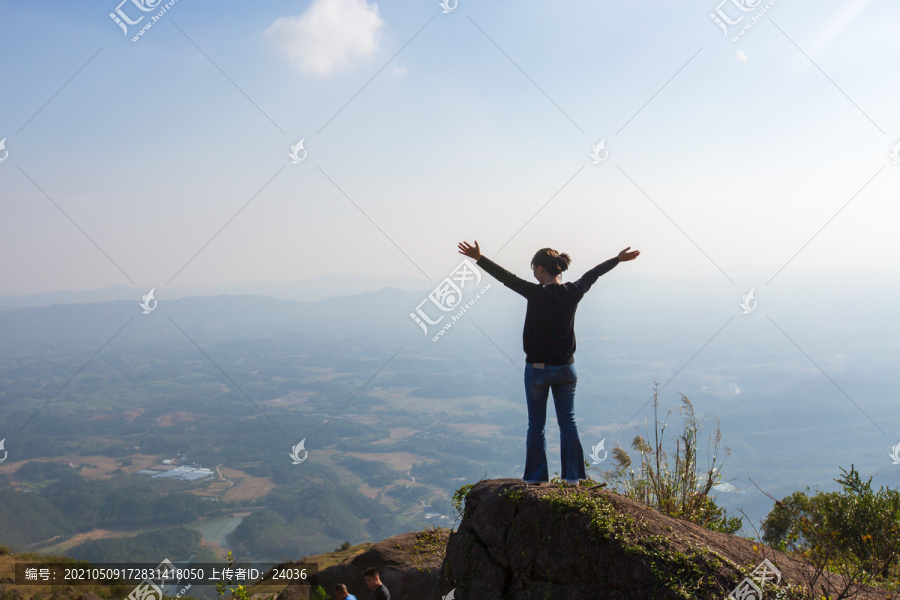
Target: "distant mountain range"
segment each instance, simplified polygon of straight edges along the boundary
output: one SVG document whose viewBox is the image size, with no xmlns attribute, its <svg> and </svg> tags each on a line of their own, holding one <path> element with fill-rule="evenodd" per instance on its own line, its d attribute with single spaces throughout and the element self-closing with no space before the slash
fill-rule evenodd
<svg viewBox="0 0 900 600">
<path fill-rule="evenodd" d="M 751 288 L 756 287 L 755 299 L 761 300 L 766 296 L 796 296 L 802 291 L 809 290 L 812 303 L 817 306 L 827 304 L 831 296 L 851 297 L 890 306 L 895 292 L 900 292 L 900 278 L 887 274 L 876 275 L 860 272 L 845 273 L 829 272 L 796 274 L 788 269 L 773 277 L 774 272 L 747 267 L 730 271 L 727 277 L 715 270 L 707 277 L 700 279 L 677 279 L 639 278 L 640 271 L 625 263 L 599 279 L 589 295 L 597 294 L 630 297 L 631 302 L 650 297 L 660 298 L 670 295 L 672 299 L 695 297 L 702 298 L 709 292 L 727 294 L 738 299 Z M 449 272 L 429 281 L 422 277 L 399 276 L 389 277 L 332 274 L 292 281 L 266 281 L 169 288 L 161 286 L 155 288 L 154 298 L 161 301 L 190 297 L 206 297 L 226 295 L 251 295 L 303 302 L 314 302 L 340 296 L 352 296 L 380 290 L 386 287 L 428 294 Z M 122 300 L 137 301 L 150 289 L 119 285 L 93 290 L 66 290 L 19 295 L 0 295 L 0 310 L 28 307 L 43 307 L 60 304 L 81 304 Z M 591 265 L 585 265 L 583 269 L 564 273 L 563 282 L 577 280 Z M 534 280 L 527 270 L 506 263 L 513 272 L 529 281 Z M 502 287 L 496 280 L 482 271 L 486 279 Z"/>
<path fill-rule="evenodd" d="M 156 288 L 155 296 L 157 300 L 199 296 L 236 295 L 249 294 L 287 300 L 313 302 L 331 297 L 363 293 L 389 287 L 407 290 L 429 290 L 434 286 L 424 279 L 405 276 L 389 277 L 333 275 L 326 275 L 295 281 L 269 281 L 172 288 Z M 0 310 L 28 307 L 39 307 L 57 304 L 107 302 L 119 300 L 135 300 L 150 289 L 139 290 L 128 286 L 117 285 L 95 290 L 71 291 L 59 291 L 13 296 L 0 296 Z"/>
<path fill-rule="evenodd" d="M 879 280 L 858 276 L 780 274 L 768 287 L 765 283 L 772 275 L 761 276 L 751 285 L 732 284 L 723 276 L 697 280 L 678 279 L 662 280 L 632 278 L 621 265 L 597 281 L 579 306 L 577 322 L 595 321 L 644 329 L 652 323 L 678 327 L 695 325 L 698 319 L 714 314 L 763 319 L 762 312 L 776 319 L 803 320 L 806 325 L 824 329 L 872 327 L 884 332 L 892 328 L 898 280 Z M 296 281 L 271 281 L 178 288 L 156 288 L 154 295 L 163 314 L 188 316 L 196 326 L 249 328 L 255 334 L 292 331 L 368 332 L 401 330 L 424 340 L 422 332 L 408 316 L 440 282 L 404 276 L 391 277 L 328 275 Z M 112 326 L 133 315 L 146 318 L 138 304 L 148 291 L 125 286 L 110 286 L 99 290 L 50 292 L 0 298 L 0 329 L 7 335 L 35 336 L 38 332 L 71 331 L 81 325 L 95 331 L 100 319 L 112 318 L 105 325 Z M 485 320 L 492 319 L 521 331 L 526 301 L 484 272 L 478 289 L 490 282 L 491 288 L 468 315 Z M 743 314 L 740 303 L 755 284 L 755 291 L 750 306 L 759 307 L 757 314 Z M 465 303 L 475 294 L 467 289 L 462 297 Z M 581 273 L 566 274 L 575 280 Z"/>
</svg>

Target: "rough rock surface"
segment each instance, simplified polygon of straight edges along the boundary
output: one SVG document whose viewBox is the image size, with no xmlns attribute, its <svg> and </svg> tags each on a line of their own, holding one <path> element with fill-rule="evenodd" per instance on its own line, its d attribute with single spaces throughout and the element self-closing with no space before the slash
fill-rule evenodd
<svg viewBox="0 0 900 600">
<path fill-rule="evenodd" d="M 710 530 L 684 520 L 665 515 L 606 489 L 568 488 L 564 486 L 530 487 L 515 479 L 478 481 L 467 497 L 464 517 L 457 531 L 451 534 L 440 574 L 439 594 L 429 600 L 438 600 L 452 590 L 456 600 L 631 600 L 680 598 L 722 600 L 767 557 L 781 572 L 777 588 L 784 591 L 787 584 L 800 585 L 807 591 L 811 568 L 777 551 L 747 539 Z M 819 576 L 814 589 L 822 595 L 822 585 L 834 598 L 843 586 L 840 576 L 828 573 Z M 867 588 L 852 591 L 854 599 L 890 599 L 889 593 Z M 763 588 L 765 598 L 776 598 L 776 587 Z"/>
<path fill-rule="evenodd" d="M 433 532 L 426 531 L 422 532 L 412 532 L 385 539 L 364 552 L 319 572 L 318 582 L 333 599 L 336 583 L 346 584 L 349 593 L 354 595 L 360 600 L 366 600 L 371 597 L 371 591 L 366 587 L 363 574 L 371 566 L 379 570 L 381 582 L 390 590 L 392 600 L 423 600 L 441 597 L 437 593 L 439 568 L 445 552 L 448 536 L 448 530 Z M 291 584 L 279 595 L 277 600 L 309 600 L 311 587 Z"/>
</svg>

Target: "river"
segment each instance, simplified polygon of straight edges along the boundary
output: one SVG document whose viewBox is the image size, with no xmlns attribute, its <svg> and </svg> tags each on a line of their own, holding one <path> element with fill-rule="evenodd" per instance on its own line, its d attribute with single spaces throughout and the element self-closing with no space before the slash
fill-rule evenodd
<svg viewBox="0 0 900 600">
<path fill-rule="evenodd" d="M 203 538 L 204 542 L 216 543 L 227 550 L 230 549 L 225 538 L 229 534 L 234 531 L 237 527 L 248 514 L 241 514 L 240 516 L 228 517 L 220 517 L 208 519 L 191 523 L 188 527 L 200 531 Z"/>
</svg>

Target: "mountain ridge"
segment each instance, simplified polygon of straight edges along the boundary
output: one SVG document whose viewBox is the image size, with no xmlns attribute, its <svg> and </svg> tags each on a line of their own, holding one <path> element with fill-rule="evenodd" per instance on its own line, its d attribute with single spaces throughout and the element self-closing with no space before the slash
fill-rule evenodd
<svg viewBox="0 0 900 600">
<path fill-rule="evenodd" d="M 815 571 L 807 564 L 756 541 L 707 529 L 687 520 L 671 517 L 610 490 L 552 484 L 538 487 L 526 485 L 519 479 L 482 480 L 467 488 L 462 521 L 456 531 L 439 528 L 393 536 L 318 572 L 318 582 L 330 593 L 336 583 L 344 583 L 359 599 L 369 596 L 362 579 L 366 568 L 376 567 L 393 600 L 540 600 L 551 598 L 555 600 L 722 600 L 740 586 L 751 590 L 748 579 L 769 598 L 811 599 L 840 592 L 845 586 L 839 574 Z M 894 595 L 872 587 L 851 588 L 849 597 L 864 600 L 890 600 Z M 276 600 L 306 600 L 311 598 L 309 587 L 290 584 Z"/>
</svg>

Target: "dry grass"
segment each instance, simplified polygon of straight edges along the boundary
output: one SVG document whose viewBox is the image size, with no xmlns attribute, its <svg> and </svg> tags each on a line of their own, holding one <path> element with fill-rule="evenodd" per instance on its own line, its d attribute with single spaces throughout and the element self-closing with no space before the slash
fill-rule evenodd
<svg viewBox="0 0 900 600">
<path fill-rule="evenodd" d="M 184 411 L 174 411 L 172 412 L 166 413 L 154 419 L 158 425 L 164 427 L 173 425 L 178 423 L 194 421 L 204 418 L 204 415 L 196 413 L 192 413 Z"/>
<path fill-rule="evenodd" d="M 120 531 L 101 529 L 95 529 L 84 533 L 76 534 L 65 541 L 58 544 L 47 546 L 40 549 L 41 554 L 61 554 L 84 542 L 102 539 L 133 537 L 141 532 L 140 530 Z"/>
<path fill-rule="evenodd" d="M 272 407 L 284 408 L 297 407 L 304 405 L 311 397 L 318 396 L 319 392 L 312 390 L 304 390 L 293 390 L 281 397 L 269 400 L 259 401 L 259 404 Z"/>
<path fill-rule="evenodd" d="M 79 465 L 85 464 L 94 466 L 81 468 L 79 472 L 82 476 L 88 479 L 106 479 L 112 477 L 112 473 L 120 468 L 123 473 L 132 473 L 159 463 L 161 457 L 138 454 L 126 457 L 111 457 L 94 455 L 73 457 L 67 456 L 37 457 L 20 461 L 6 462 L 0 465 L 0 474 L 12 475 L 22 465 L 30 461 L 53 462 L 67 464 L 71 463 Z M 127 466 L 121 466 L 119 462 L 120 458 L 128 458 L 132 460 L 132 464 Z"/>
<path fill-rule="evenodd" d="M 355 457 L 360 459 L 386 463 L 390 467 L 397 470 L 404 471 L 411 469 L 413 465 L 417 464 L 422 462 L 422 457 L 416 454 L 405 452 L 394 452 L 390 453 L 346 453 L 346 455 Z"/>
<path fill-rule="evenodd" d="M 277 486 L 264 477 L 252 477 L 241 471 L 233 469 L 221 469 L 223 476 L 234 482 L 234 486 L 228 489 L 222 497 L 222 500 L 249 500 L 254 497 L 261 497 L 268 493 Z"/>
<path fill-rule="evenodd" d="M 133 410 L 116 413 L 97 415 L 89 418 L 92 420 L 103 420 L 118 419 L 125 418 L 130 425 L 136 418 L 145 412 L 144 408 L 138 408 Z"/>
</svg>

